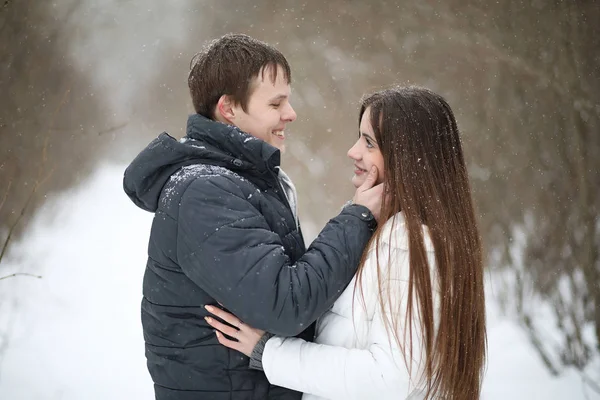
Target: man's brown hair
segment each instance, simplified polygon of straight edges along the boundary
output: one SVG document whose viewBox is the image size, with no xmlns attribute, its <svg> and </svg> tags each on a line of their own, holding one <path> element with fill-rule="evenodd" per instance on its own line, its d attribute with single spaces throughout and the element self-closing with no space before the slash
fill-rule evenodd
<svg viewBox="0 0 600 400">
<path fill-rule="evenodd" d="M 268 44 L 243 34 L 228 34 L 208 43 L 203 50 L 196 54 L 191 60 L 188 84 L 194 108 L 197 113 L 214 120 L 214 111 L 219 99 L 223 95 L 229 95 L 234 103 L 240 105 L 245 112 L 247 104 L 253 90 L 253 79 L 260 76 L 264 80 L 266 71 L 273 83 L 277 79 L 278 66 L 282 68 L 286 82 L 291 84 L 291 72 L 288 62 L 281 52 Z"/>
</svg>

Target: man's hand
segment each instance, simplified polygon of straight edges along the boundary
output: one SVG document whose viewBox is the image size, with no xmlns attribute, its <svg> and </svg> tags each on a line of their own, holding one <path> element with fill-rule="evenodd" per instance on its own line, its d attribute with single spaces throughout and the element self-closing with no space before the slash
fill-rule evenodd
<svg viewBox="0 0 600 400">
<path fill-rule="evenodd" d="M 383 183 L 375 185 L 378 175 L 377 167 L 372 166 L 365 181 L 356 191 L 353 200 L 353 204 L 357 204 L 362 205 L 368 208 L 374 216 L 378 223 L 380 218 L 383 192 Z"/>
</svg>

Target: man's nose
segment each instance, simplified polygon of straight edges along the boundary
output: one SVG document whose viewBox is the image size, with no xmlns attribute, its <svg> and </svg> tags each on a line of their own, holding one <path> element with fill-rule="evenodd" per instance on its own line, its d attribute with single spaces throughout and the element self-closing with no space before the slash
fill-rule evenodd
<svg viewBox="0 0 600 400">
<path fill-rule="evenodd" d="M 288 108 L 287 106 L 286 112 L 283 117 L 284 120 L 288 122 L 292 122 L 296 120 L 297 116 L 297 115 L 291 104 L 288 104 Z"/>
</svg>

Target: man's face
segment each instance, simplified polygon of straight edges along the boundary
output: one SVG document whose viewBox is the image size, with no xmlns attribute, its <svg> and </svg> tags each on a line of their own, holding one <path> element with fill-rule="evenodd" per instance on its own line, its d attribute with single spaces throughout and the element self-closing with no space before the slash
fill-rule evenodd
<svg viewBox="0 0 600 400">
<path fill-rule="evenodd" d="M 235 117 L 232 121 L 238 128 L 268 143 L 284 152 L 285 148 L 285 132 L 286 124 L 295 120 L 297 116 L 290 103 L 291 87 L 285 80 L 283 69 L 278 66 L 277 77 L 274 83 L 270 80 L 270 72 L 268 68 L 254 79 L 252 85 L 253 90 L 248 102 L 246 112 L 239 104 L 232 107 Z"/>
</svg>

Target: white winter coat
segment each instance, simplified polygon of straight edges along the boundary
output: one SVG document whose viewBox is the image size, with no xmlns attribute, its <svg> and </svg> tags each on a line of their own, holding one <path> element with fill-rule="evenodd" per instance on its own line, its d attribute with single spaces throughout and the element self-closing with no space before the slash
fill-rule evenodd
<svg viewBox="0 0 600 400">
<path fill-rule="evenodd" d="M 386 330 L 383 319 L 389 317 L 389 309 L 383 314 L 380 306 L 375 252 L 372 246 L 365 264 L 361 285 L 364 295 L 364 303 L 359 288 L 355 288 L 356 276 L 330 310 L 318 320 L 315 344 L 296 338 L 273 337 L 266 343 L 262 361 L 264 370 L 271 384 L 293 389 L 304 393 L 303 400 L 330 399 L 419 399 L 423 397 L 417 386 L 420 377 L 419 362 L 421 356 L 418 325 L 413 323 L 413 351 L 412 374 L 410 374 L 402 352 L 394 339 Z M 398 213 L 393 224 L 391 220 L 386 223 L 379 245 L 380 270 L 383 275 L 387 272 L 388 254 L 392 265 L 390 276 L 384 276 L 385 282 L 389 279 L 394 308 L 400 301 L 403 312 L 399 315 L 400 333 L 404 327 L 409 267 L 407 235 L 403 215 Z M 434 315 L 438 316 L 439 300 L 435 274 L 433 250 L 427 228 L 424 226 L 424 237 L 430 265 L 434 292 Z M 388 288 L 384 282 L 383 289 Z M 412 310 L 416 310 L 415 302 Z"/>
</svg>

